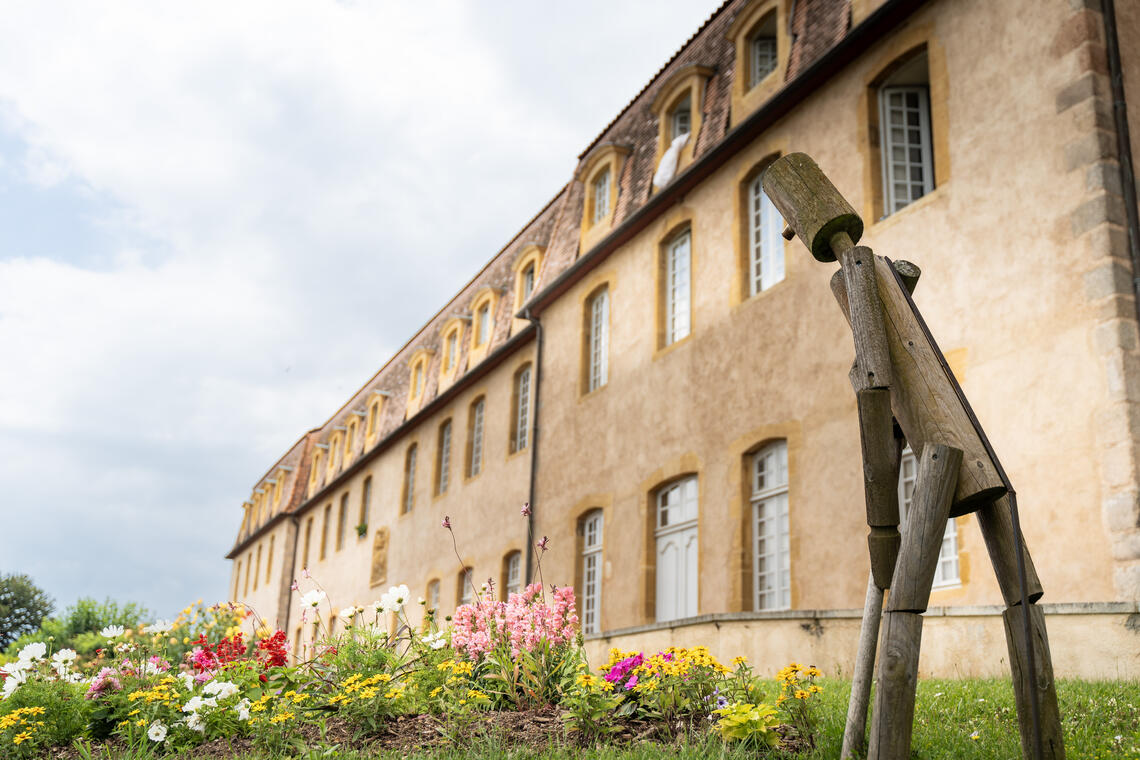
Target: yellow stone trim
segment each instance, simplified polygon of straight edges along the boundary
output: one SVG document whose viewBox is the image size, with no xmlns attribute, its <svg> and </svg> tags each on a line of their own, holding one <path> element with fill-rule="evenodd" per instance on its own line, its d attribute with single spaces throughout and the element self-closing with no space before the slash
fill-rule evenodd
<svg viewBox="0 0 1140 760">
<path fill-rule="evenodd" d="M 342 452 L 342 463 L 346 468 L 355 458 L 356 447 L 359 440 L 359 432 L 360 426 L 358 418 L 356 414 L 350 414 L 345 426 L 344 442 Z"/>
<path fill-rule="evenodd" d="M 529 244 L 520 251 L 513 265 L 514 283 L 514 313 L 520 311 L 529 299 L 523 297 L 523 275 L 528 267 L 534 265 L 534 285 L 531 296 L 537 291 L 543 264 L 545 249 L 535 244 Z M 529 321 L 514 316 L 511 327 L 511 334 L 515 334 L 527 325 Z"/>
<path fill-rule="evenodd" d="M 724 36 L 734 44 L 736 50 L 731 105 L 731 124 L 738 124 L 781 89 L 785 81 L 791 42 L 788 33 L 788 3 L 777 0 L 754 0 L 740 11 Z M 760 82 L 753 85 L 749 80 L 751 72 L 751 48 L 750 41 L 758 27 L 774 12 L 777 44 L 777 67 Z"/>
<path fill-rule="evenodd" d="M 327 441 L 328 447 L 328 460 L 326 464 L 327 476 L 331 479 L 340 468 L 341 462 L 341 443 L 343 437 L 341 431 L 334 431 Z"/>
<path fill-rule="evenodd" d="M 409 378 L 407 404 L 407 416 L 411 417 L 422 407 L 426 394 L 428 371 L 431 359 L 435 352 L 428 348 L 420 348 L 415 351 L 408 360 L 409 370 Z M 417 373 L 419 380 L 419 387 L 417 390 Z"/>
<path fill-rule="evenodd" d="M 491 287 L 484 287 L 474 297 L 472 301 L 469 357 L 467 365 L 469 369 L 482 360 L 487 354 L 492 341 L 495 329 L 495 317 L 501 292 Z M 489 309 L 489 321 L 488 334 L 484 336 L 479 335 L 479 311 L 486 305 Z"/>
<path fill-rule="evenodd" d="M 703 110 L 705 89 L 708 79 L 715 72 L 711 68 L 697 64 L 691 64 L 674 73 L 664 84 L 652 104 L 651 109 L 658 120 L 658 141 L 654 164 L 656 168 L 672 140 L 669 134 L 670 116 L 675 107 L 688 96 L 690 101 L 690 137 L 681 152 L 677 167 L 677 174 L 692 161 L 695 144 L 699 135 L 703 121 Z"/>
<path fill-rule="evenodd" d="M 386 397 L 378 391 L 373 391 L 369 396 L 366 408 L 365 429 L 365 437 L 366 445 L 371 446 L 377 440 L 382 423 L 382 417 Z"/>
<path fill-rule="evenodd" d="M 438 376 L 438 384 L 440 392 L 454 383 L 460 373 L 460 366 L 462 362 L 462 351 L 463 331 L 465 320 L 457 316 L 446 321 L 441 329 L 440 355 L 441 357 Z M 448 365 L 448 343 L 453 334 L 456 347 L 453 365 Z"/>
</svg>

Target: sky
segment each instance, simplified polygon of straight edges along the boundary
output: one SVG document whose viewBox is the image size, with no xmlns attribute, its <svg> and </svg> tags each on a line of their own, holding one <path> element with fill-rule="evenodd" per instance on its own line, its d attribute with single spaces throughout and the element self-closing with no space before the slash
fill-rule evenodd
<svg viewBox="0 0 1140 760">
<path fill-rule="evenodd" d="M 570 179 L 578 155 L 720 3 L 713 0 L 533 2 L 330 2 L 326 0 L 47 2 L 7 2 L 0 32 L 0 573 L 27 573 L 63 607 L 84 596 L 141 602 L 163 616 L 195 600 L 225 598 L 241 503 L 263 472 L 307 430 L 324 422 Z"/>
</svg>

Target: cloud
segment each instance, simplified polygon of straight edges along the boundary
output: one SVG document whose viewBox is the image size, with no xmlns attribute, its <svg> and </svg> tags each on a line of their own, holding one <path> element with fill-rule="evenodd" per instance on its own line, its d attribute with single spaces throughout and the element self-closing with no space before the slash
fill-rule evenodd
<svg viewBox="0 0 1140 760">
<path fill-rule="evenodd" d="M 0 245 L 0 510 L 0 571 L 28 571 L 65 603 L 81 594 L 136 599 L 168 614 L 192 598 L 224 595 L 229 571 L 222 558 L 238 527 L 238 506 L 256 478 L 308 428 L 320 424 L 568 180 L 577 155 L 712 10 L 679 1 L 637 5 L 590 2 L 569 5 L 301 1 L 166 3 L 9 3 L 0 33 L 0 190 L 6 234 Z"/>
</svg>

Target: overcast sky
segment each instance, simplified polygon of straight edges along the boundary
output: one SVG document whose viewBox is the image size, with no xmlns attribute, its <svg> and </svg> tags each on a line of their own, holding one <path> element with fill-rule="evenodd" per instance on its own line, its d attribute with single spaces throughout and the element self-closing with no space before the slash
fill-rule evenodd
<svg viewBox="0 0 1140 760">
<path fill-rule="evenodd" d="M 716 0 L 631 2 L 335 2 L 308 0 L 76 3 L 6 2 L 0 38 L 0 572 L 27 572 L 63 606 L 84 595 L 134 600 L 166 615 L 199 597 L 224 598 L 241 505 L 257 479 L 304 431 L 321 423 L 568 181 L 579 153 L 719 4 Z"/>
</svg>

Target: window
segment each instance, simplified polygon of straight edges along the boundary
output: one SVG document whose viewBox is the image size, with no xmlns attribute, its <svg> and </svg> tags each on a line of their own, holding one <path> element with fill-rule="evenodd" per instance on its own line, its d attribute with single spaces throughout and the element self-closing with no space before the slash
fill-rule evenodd
<svg viewBox="0 0 1140 760">
<path fill-rule="evenodd" d="M 698 481 L 696 476 L 688 476 L 659 490 L 656 496 L 656 599 L 657 621 L 665 621 L 698 615 Z"/>
<path fill-rule="evenodd" d="M 503 592 L 502 596 L 504 600 L 509 600 L 511 594 L 516 594 L 521 593 L 522 587 L 521 564 L 521 552 L 515 551 L 508 554 L 505 558 L 502 585 L 503 583 Z"/>
<path fill-rule="evenodd" d="M 491 331 L 490 304 L 486 303 L 478 308 L 476 319 L 475 342 L 476 346 L 481 346 L 489 340 Z"/>
<path fill-rule="evenodd" d="M 483 430 L 485 399 L 481 397 L 472 404 L 469 414 L 469 433 L 467 473 L 467 477 L 476 477 L 481 471 L 483 452 Z"/>
<path fill-rule="evenodd" d="M 438 435 L 437 456 L 437 466 L 436 495 L 445 493 L 448 489 L 449 479 L 451 436 L 452 423 L 450 418 L 441 424 Z"/>
<path fill-rule="evenodd" d="M 241 576 L 241 571 L 242 563 L 240 559 L 236 561 L 232 598 L 234 601 L 238 598 Z"/>
<path fill-rule="evenodd" d="M 416 397 L 420 396 L 423 390 L 424 373 L 422 364 L 418 364 L 413 368 L 412 391 L 412 395 Z"/>
<path fill-rule="evenodd" d="M 405 461 L 404 486 L 402 504 L 402 512 L 407 513 L 411 512 L 414 506 L 414 487 L 417 452 L 417 445 L 413 444 L 407 449 Z"/>
<path fill-rule="evenodd" d="M 606 219 L 610 210 L 610 171 L 608 167 L 600 172 L 593 180 L 591 186 L 592 220 L 592 224 L 597 224 Z"/>
<path fill-rule="evenodd" d="M 450 372 L 456 367 L 458 359 L 458 350 L 459 332 L 457 327 L 448 334 L 445 342 L 444 365 L 444 372 Z"/>
<path fill-rule="evenodd" d="M 433 579 L 428 584 L 426 597 L 427 607 L 430 610 L 438 610 L 440 603 L 440 581 L 437 579 Z"/>
<path fill-rule="evenodd" d="M 691 130 L 692 120 L 691 96 L 686 94 L 682 100 L 674 107 L 670 113 L 670 131 L 669 140 L 671 141 L 685 134 L 689 134 Z"/>
<path fill-rule="evenodd" d="M 381 398 L 378 397 L 373 399 L 369 405 L 366 427 L 366 434 L 369 439 L 375 438 L 379 431 L 379 415 L 381 402 Z"/>
<path fill-rule="evenodd" d="M 457 581 L 457 605 L 471 604 L 473 601 L 473 568 L 467 567 L 459 573 Z"/>
<path fill-rule="evenodd" d="M 600 631 L 600 613 L 602 580 L 603 510 L 597 509 L 590 512 L 583 518 L 582 525 L 583 542 L 582 547 L 582 633 L 596 633 Z"/>
<path fill-rule="evenodd" d="M 534 291 L 535 279 L 535 264 L 531 263 L 523 270 L 522 279 L 522 297 L 521 302 L 527 302 Z"/>
<path fill-rule="evenodd" d="M 926 54 L 924 50 L 900 66 L 878 86 L 879 127 L 884 207 L 884 216 L 898 211 L 934 189 L 934 175 L 929 94 L 929 81 Z"/>
<path fill-rule="evenodd" d="M 252 556 L 247 556 L 246 561 L 246 571 L 244 585 L 243 595 L 248 597 L 250 590 L 250 571 L 252 563 Z"/>
<path fill-rule="evenodd" d="M 341 497 L 339 506 L 337 527 L 336 546 L 337 551 L 342 550 L 345 542 L 346 531 L 348 526 L 348 505 L 349 495 L 346 491 Z"/>
<path fill-rule="evenodd" d="M 309 517 L 306 523 L 303 546 L 302 561 L 302 567 L 303 569 L 308 567 L 312 532 L 314 519 L 313 517 Z"/>
<path fill-rule="evenodd" d="M 516 372 L 514 379 L 513 396 L 513 413 L 511 423 L 510 451 L 513 453 L 525 449 L 528 443 L 531 367 L 529 363 Z"/>
<path fill-rule="evenodd" d="M 363 482 L 361 499 L 360 504 L 358 526 L 367 526 L 369 519 L 370 505 L 372 493 L 372 477 L 368 476 Z"/>
<path fill-rule="evenodd" d="M 319 559 L 323 561 L 327 555 L 327 548 L 329 528 L 332 512 L 332 504 L 328 503 L 324 510 L 320 544 Z"/>
<path fill-rule="evenodd" d="M 339 468 L 341 450 L 340 445 L 342 436 L 338 430 L 330 438 L 328 446 L 328 476 L 330 481 Z"/>
<path fill-rule="evenodd" d="M 687 229 L 672 238 L 665 246 L 664 257 L 664 345 L 670 345 L 688 336 L 690 331 L 690 256 L 691 234 Z"/>
<path fill-rule="evenodd" d="M 276 480 L 275 478 L 273 493 L 273 502 L 275 509 L 279 508 L 282 496 L 284 481 L 286 474 L 284 471 L 278 473 Z"/>
<path fill-rule="evenodd" d="M 940 550 L 932 588 L 956 586 L 961 583 L 960 577 L 956 520 L 951 517 L 947 521 Z M 909 445 L 903 453 L 900 463 L 898 490 L 900 513 L 900 533 L 905 528 L 908 513 L 913 502 L 914 489 L 917 476 L 918 462 Z"/>
<path fill-rule="evenodd" d="M 354 414 L 347 424 L 343 453 L 343 460 L 346 465 L 352 460 L 356 439 L 356 435 L 358 423 Z"/>
<path fill-rule="evenodd" d="M 751 180 L 749 190 L 749 295 L 754 295 L 773 286 L 784 279 L 785 273 L 784 261 L 783 218 L 762 188 L 762 173 Z"/>
<path fill-rule="evenodd" d="M 272 568 L 274 551 L 275 537 L 270 535 L 267 557 L 265 579 L 265 583 L 271 583 Z"/>
<path fill-rule="evenodd" d="M 318 449 L 313 455 L 309 483 L 309 494 L 310 496 L 317 490 L 319 482 L 322 462 L 322 451 Z M 322 445 L 318 443 L 318 448 Z"/>
<path fill-rule="evenodd" d="M 787 453 L 786 442 L 779 441 L 764 446 L 751 457 L 751 497 L 753 521 L 754 610 L 790 609 L 790 570 Z"/>
<path fill-rule="evenodd" d="M 591 392 L 607 384 L 608 380 L 609 308 L 608 287 L 602 287 L 587 302 L 588 325 L 587 338 L 587 392 Z"/>
<path fill-rule="evenodd" d="M 749 87 L 754 87 L 777 69 L 778 61 L 776 14 L 773 12 L 766 15 L 749 38 Z"/>
</svg>

